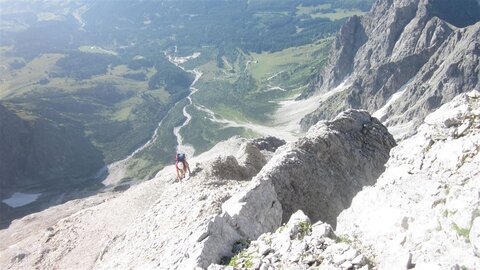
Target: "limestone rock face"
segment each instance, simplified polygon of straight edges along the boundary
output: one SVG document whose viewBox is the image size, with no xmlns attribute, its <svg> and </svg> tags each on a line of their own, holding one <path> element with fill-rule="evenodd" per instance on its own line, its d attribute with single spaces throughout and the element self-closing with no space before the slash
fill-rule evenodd
<svg viewBox="0 0 480 270">
<path fill-rule="evenodd" d="M 321 220 L 335 226 L 337 215 L 350 205 L 351 200 L 363 186 L 374 184 L 375 180 L 384 171 L 384 165 L 389 157 L 389 151 L 395 144 L 393 138 L 381 123 L 364 111 L 351 110 L 341 114 L 332 121 L 328 122 L 321 122 L 311 128 L 305 137 L 292 144 L 288 144 L 275 155 L 259 176 L 264 181 L 271 181 L 274 186 L 282 205 L 284 222 L 297 210 L 302 209 L 314 222 Z"/>
<path fill-rule="evenodd" d="M 246 142 L 241 144 L 236 156 L 231 155 L 225 156 L 217 156 L 213 162 L 209 166 L 209 172 L 212 177 L 218 177 L 224 179 L 248 180 L 257 174 L 266 163 L 266 159 L 263 153 L 251 142 Z"/>
<path fill-rule="evenodd" d="M 238 254 L 230 260 L 230 266 L 210 265 L 208 270 L 232 269 L 231 265 L 237 269 L 306 269 L 310 267 L 316 267 L 320 269 L 368 269 L 367 261 L 363 255 L 353 247 L 342 240 L 333 234 L 331 226 L 320 221 L 312 225 L 309 218 L 300 210 L 291 216 L 287 224 L 283 225 L 274 232 L 270 232 L 263 234 L 256 240 L 251 242 L 249 247 Z"/>
<path fill-rule="evenodd" d="M 469 236 L 469 240 L 472 245 L 473 250 L 474 254 L 478 257 L 480 257 L 480 217 L 476 217 L 473 222 L 470 231 Z"/>
<path fill-rule="evenodd" d="M 266 136 L 268 137 L 254 139 L 252 142 L 259 150 L 266 150 L 270 152 L 275 152 L 278 148 L 286 143 L 285 141 L 272 136 Z"/>
<path fill-rule="evenodd" d="M 305 130 L 320 120 L 330 118 L 348 108 L 364 109 L 372 113 L 382 110 L 376 116 L 389 126 L 399 126 L 397 138 L 404 138 L 412 133 L 422 122 L 424 117 L 460 93 L 470 91 L 479 87 L 480 23 L 459 29 L 430 14 L 427 0 L 391 0 L 389 1 L 377 1 L 369 14 L 362 18 L 352 18 L 343 27 L 335 42 L 328 64 L 317 80 L 316 92 L 328 92 L 344 81 L 348 82 L 342 91 L 335 93 L 319 105 L 318 109 L 301 120 L 301 125 Z"/>
<path fill-rule="evenodd" d="M 349 18 L 345 24 L 341 29 L 335 42 L 328 64 L 329 69 L 326 69 L 324 76 L 320 77 L 322 85 L 318 86 L 326 85 L 333 86 L 337 85 L 349 74 L 353 71 L 353 60 L 358 50 L 367 40 L 367 38 L 364 27 L 361 21 L 361 17 L 354 16 Z"/>
<path fill-rule="evenodd" d="M 385 172 L 380 176 L 375 186 L 366 188 L 353 199 L 352 206 L 339 216 L 337 226 L 337 233 L 349 235 L 361 244 L 364 252 L 373 254 L 380 269 L 404 269 L 410 257 L 411 263 L 416 265 L 415 269 L 450 269 L 456 265 L 468 269 L 480 269 L 480 260 L 478 253 L 478 218 L 480 211 L 480 154 L 480 92 L 475 91 L 460 95 L 427 117 L 424 124 L 419 127 L 417 134 L 403 141 L 393 150 Z"/>
<path fill-rule="evenodd" d="M 381 116 L 383 122 L 392 127 L 399 126 L 408 122 L 412 122 L 412 127 L 418 127 L 429 113 L 435 110 L 441 105 L 451 100 L 456 96 L 461 93 L 480 89 L 480 22 L 472 26 L 463 29 L 459 29 L 452 33 L 449 37 L 440 47 L 437 51 L 419 71 L 414 79 L 409 85 L 405 86 L 404 92 L 396 102 L 386 107 L 385 115 Z"/>
</svg>

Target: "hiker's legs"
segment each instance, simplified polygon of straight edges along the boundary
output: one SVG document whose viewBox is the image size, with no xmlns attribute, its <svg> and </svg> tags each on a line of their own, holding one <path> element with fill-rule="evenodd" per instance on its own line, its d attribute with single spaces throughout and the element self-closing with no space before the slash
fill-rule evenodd
<svg viewBox="0 0 480 270">
<path fill-rule="evenodd" d="M 187 169 L 190 175 L 191 173 L 190 168 L 188 163 L 185 159 L 184 164 L 184 169 L 186 173 Z"/>
</svg>

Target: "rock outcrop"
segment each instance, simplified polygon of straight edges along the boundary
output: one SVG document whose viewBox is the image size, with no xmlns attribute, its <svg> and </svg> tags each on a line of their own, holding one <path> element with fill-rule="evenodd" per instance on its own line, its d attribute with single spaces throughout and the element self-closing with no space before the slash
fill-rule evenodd
<svg viewBox="0 0 480 270">
<path fill-rule="evenodd" d="M 300 210 L 293 214 L 287 224 L 282 226 L 272 233 L 271 232 L 263 234 L 257 240 L 250 243 L 248 249 L 243 250 L 229 260 L 228 266 L 215 264 L 209 266 L 208 270 L 235 269 L 305 269 L 309 268 L 332 269 L 368 269 L 367 260 L 365 256 L 361 254 L 344 239 L 335 235 L 331 226 L 320 221 L 312 225 L 309 218 Z"/>
<path fill-rule="evenodd" d="M 398 137 L 403 138 L 413 133 L 415 128 L 421 124 L 425 116 L 460 93 L 470 91 L 480 86 L 479 76 L 480 42 L 480 23 L 459 29 L 431 14 L 427 0 L 390 0 L 388 1 L 378 1 L 367 16 L 361 18 L 353 17 L 343 27 L 335 42 L 327 66 L 317 79 L 316 92 L 326 92 L 332 90 L 342 82 L 346 81 L 346 86 L 340 91 L 334 94 L 326 101 L 321 103 L 316 111 L 302 119 L 301 125 L 305 130 L 321 119 L 327 119 L 348 108 L 358 108 L 365 109 L 372 113 L 382 109 L 381 114 L 375 115 L 389 126 L 397 125 Z"/>
<path fill-rule="evenodd" d="M 272 136 L 266 136 L 268 137 L 258 138 L 253 140 L 252 142 L 258 149 L 262 151 L 265 150 L 271 152 L 275 152 L 279 147 L 284 145 L 285 143 L 286 145 L 286 141 Z"/>
<path fill-rule="evenodd" d="M 263 181 L 271 181 L 274 187 L 283 209 L 283 222 L 287 221 L 294 212 L 301 208 L 314 222 L 321 220 L 335 226 L 337 215 L 350 205 L 350 201 L 363 186 L 372 185 L 376 179 L 384 170 L 383 166 L 389 158 L 389 151 L 396 143 L 383 125 L 377 120 L 364 111 L 355 111 L 351 110 L 341 114 L 332 121 L 320 123 L 311 128 L 305 137 L 283 147 L 276 154 L 258 177 Z"/>
<path fill-rule="evenodd" d="M 231 155 L 225 156 L 217 156 L 212 163 L 208 165 L 208 171 L 211 176 L 223 179 L 240 180 L 249 180 L 259 172 L 266 163 L 266 158 L 257 146 L 253 142 L 248 142 L 241 145 L 235 156 Z"/>
<path fill-rule="evenodd" d="M 373 187 L 367 187 L 354 198 L 352 206 L 339 216 L 337 226 L 337 233 L 348 234 L 363 247 L 362 251 L 372 254 L 380 269 L 404 269 L 408 261 L 419 269 L 480 269 L 479 245 L 480 185 L 480 92 L 474 91 L 466 94 L 462 94 L 427 117 L 424 124 L 419 127 L 417 134 L 401 142 L 392 152 L 385 171 Z"/>
</svg>

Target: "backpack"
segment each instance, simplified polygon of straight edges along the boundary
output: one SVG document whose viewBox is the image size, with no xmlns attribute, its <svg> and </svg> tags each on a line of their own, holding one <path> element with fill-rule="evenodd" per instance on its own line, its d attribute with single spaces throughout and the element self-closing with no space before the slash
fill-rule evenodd
<svg viewBox="0 0 480 270">
<path fill-rule="evenodd" d="M 181 162 L 185 161 L 185 154 L 183 153 L 177 153 L 177 155 L 176 160 L 179 161 L 183 161 Z"/>
</svg>

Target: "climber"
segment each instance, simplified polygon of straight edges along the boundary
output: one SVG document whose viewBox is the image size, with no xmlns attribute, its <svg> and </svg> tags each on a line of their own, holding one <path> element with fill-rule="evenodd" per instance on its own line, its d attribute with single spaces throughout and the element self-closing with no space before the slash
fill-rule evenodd
<svg viewBox="0 0 480 270">
<path fill-rule="evenodd" d="M 177 153 L 176 156 L 176 161 L 175 168 L 176 166 L 177 179 L 179 180 L 185 178 L 185 174 L 188 169 L 189 175 L 191 175 L 191 173 L 189 165 L 187 161 L 186 160 L 186 155 L 183 153 Z"/>
</svg>

